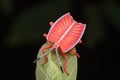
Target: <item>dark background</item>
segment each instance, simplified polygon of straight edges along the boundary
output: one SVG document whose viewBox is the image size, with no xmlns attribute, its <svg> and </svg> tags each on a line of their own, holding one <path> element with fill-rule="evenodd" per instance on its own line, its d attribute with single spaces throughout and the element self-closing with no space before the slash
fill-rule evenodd
<svg viewBox="0 0 120 80">
<path fill-rule="evenodd" d="M 114 80 L 118 78 L 119 78 L 119 49 L 120 34 L 119 36 L 120 30 L 120 0 L 58 0 L 5 0 L 0 0 L 0 54 L 0 71 L 1 75 L 0 80 L 35 80 L 35 71 L 36 65 L 32 63 L 36 59 L 37 53 L 39 49 L 45 42 L 46 41 L 42 36 L 43 33 L 47 33 L 50 27 L 49 28 L 49 23 L 50 21 L 54 21 L 65 13 L 70 12 L 73 17 L 76 21 L 84 23 L 87 25 L 86 30 L 82 38 L 83 42 L 81 45 L 77 45 L 76 47 L 78 52 L 81 56 L 81 57 L 78 61 L 78 73 L 77 80 L 101 80 L 105 79 L 107 80 L 112 78 Z"/>
</svg>

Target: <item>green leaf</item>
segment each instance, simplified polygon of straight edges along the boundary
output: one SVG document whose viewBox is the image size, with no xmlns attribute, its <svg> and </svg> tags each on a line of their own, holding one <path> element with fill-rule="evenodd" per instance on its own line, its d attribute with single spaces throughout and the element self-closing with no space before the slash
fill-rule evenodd
<svg viewBox="0 0 120 80">
<path fill-rule="evenodd" d="M 65 72 L 63 73 L 62 73 L 59 67 L 59 65 L 57 61 L 57 56 L 56 58 L 55 50 L 52 51 L 52 52 L 47 55 L 48 59 L 47 63 L 46 63 L 43 65 L 40 64 L 44 61 L 44 58 L 43 58 L 37 62 L 36 71 L 36 80 L 76 80 L 77 74 L 77 58 L 74 54 L 73 55 L 70 51 L 67 56 L 68 56 L 69 59 L 67 65 L 67 70 L 69 71 L 69 75 L 68 76 Z M 60 55 L 60 60 L 63 66 L 64 59 L 65 60 L 61 55 L 62 54 L 58 54 Z M 38 54 L 37 58 L 38 57 L 42 55 L 41 48 L 38 53 Z M 45 43 L 42 47 L 46 46 L 44 45 L 49 45 L 49 43 Z"/>
</svg>

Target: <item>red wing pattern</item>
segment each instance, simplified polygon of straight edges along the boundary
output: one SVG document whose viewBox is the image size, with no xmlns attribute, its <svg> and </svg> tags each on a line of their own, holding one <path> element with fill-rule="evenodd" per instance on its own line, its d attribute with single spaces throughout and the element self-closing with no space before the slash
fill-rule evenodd
<svg viewBox="0 0 120 80">
<path fill-rule="evenodd" d="M 71 24 L 72 24 L 74 20 L 73 19 L 70 15 L 70 13 L 68 13 L 66 14 L 61 17 L 53 24 L 48 33 L 47 40 L 52 42 L 57 43 L 62 36 L 66 31 Z"/>
<path fill-rule="evenodd" d="M 67 52 L 68 51 L 76 45 L 80 40 L 84 32 L 86 26 L 85 25 L 85 24 L 78 23 L 74 23 L 73 27 L 69 30 L 69 31 L 64 37 L 59 44 L 61 49 L 62 49 L 63 52 Z"/>
<path fill-rule="evenodd" d="M 85 25 L 81 23 L 77 23 L 72 17 L 70 14 L 71 13 L 68 13 L 66 14 L 61 17 L 53 24 L 48 33 L 47 40 L 53 42 L 55 47 L 56 49 L 56 47 L 60 47 L 61 48 L 63 52 L 67 52 L 68 51 L 72 48 L 78 43 L 81 38 L 83 34 L 85 29 Z"/>
</svg>

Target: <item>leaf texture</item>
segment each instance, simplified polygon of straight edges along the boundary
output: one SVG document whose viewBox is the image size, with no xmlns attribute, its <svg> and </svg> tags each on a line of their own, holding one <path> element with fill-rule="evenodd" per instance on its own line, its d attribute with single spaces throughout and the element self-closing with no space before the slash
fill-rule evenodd
<svg viewBox="0 0 120 80">
<path fill-rule="evenodd" d="M 35 75 L 36 73 L 36 80 L 76 80 L 77 74 L 77 57 L 71 53 L 69 52 L 67 56 L 68 56 L 69 59 L 67 65 L 67 70 L 69 71 L 70 75 L 68 75 L 64 72 L 63 74 L 61 71 L 58 64 L 56 55 L 54 49 L 52 52 L 47 55 L 48 59 L 48 62 L 46 64 L 42 65 L 41 64 L 44 60 L 44 58 L 43 58 L 37 62 L 36 70 Z M 60 55 L 60 59 L 63 66 L 64 58 L 59 54 Z M 38 53 L 38 57 L 37 55 L 38 58 L 41 54 L 42 56 L 41 48 Z M 42 47 L 49 44 L 50 43 L 45 43 Z"/>
</svg>

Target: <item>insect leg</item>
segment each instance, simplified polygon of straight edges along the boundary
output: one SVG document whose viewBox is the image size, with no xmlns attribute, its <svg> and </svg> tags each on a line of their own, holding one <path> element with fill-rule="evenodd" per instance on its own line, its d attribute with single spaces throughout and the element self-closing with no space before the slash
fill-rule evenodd
<svg viewBox="0 0 120 80">
<path fill-rule="evenodd" d="M 45 39 L 47 36 L 47 34 L 44 33 L 43 36 Z M 52 22 L 49 23 L 51 27 L 53 24 L 53 22 Z"/>
<path fill-rule="evenodd" d="M 53 46 L 52 48 L 51 48 L 41 56 L 36 59 L 33 63 L 35 63 L 46 55 L 51 52 L 54 48 Z"/>
<path fill-rule="evenodd" d="M 80 45 L 82 42 L 82 40 L 80 40 L 79 43 Z"/>
<path fill-rule="evenodd" d="M 61 64 L 58 52 L 58 48 L 55 48 L 58 61 L 58 62 L 60 66 L 60 68 L 63 74 L 62 64 L 61 66 Z"/>
<path fill-rule="evenodd" d="M 67 70 L 67 65 L 66 67 L 68 60 L 68 58 L 64 52 L 63 54 L 63 52 L 60 48 L 60 51 L 62 55 L 65 59 L 64 61 L 64 65 L 63 66 L 65 67 L 63 67 L 66 74 L 69 75 L 69 72 Z"/>
<path fill-rule="evenodd" d="M 45 39 L 47 36 L 47 34 L 44 33 L 43 36 Z"/>
<path fill-rule="evenodd" d="M 42 51 L 44 55 L 46 49 L 48 49 L 52 47 L 53 46 L 49 44 L 49 45 L 46 46 L 42 48 Z M 44 57 L 45 61 L 41 64 L 44 65 L 48 60 L 48 59 L 46 55 Z"/>
<path fill-rule="evenodd" d="M 80 57 L 80 55 L 73 49 L 71 49 L 70 52 L 74 53 L 79 59 Z"/>
<path fill-rule="evenodd" d="M 51 27 L 53 24 L 53 22 L 48 23 L 50 24 Z"/>
</svg>

